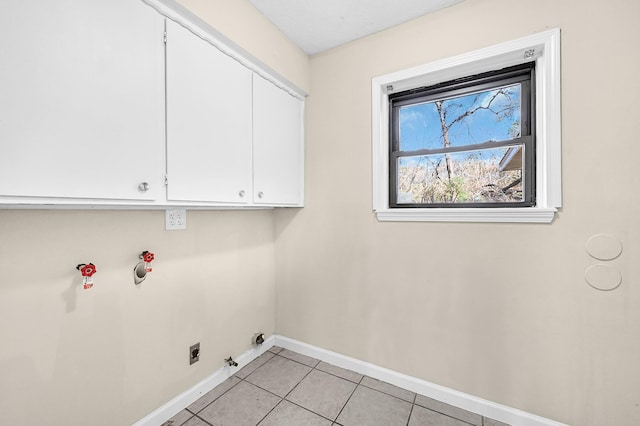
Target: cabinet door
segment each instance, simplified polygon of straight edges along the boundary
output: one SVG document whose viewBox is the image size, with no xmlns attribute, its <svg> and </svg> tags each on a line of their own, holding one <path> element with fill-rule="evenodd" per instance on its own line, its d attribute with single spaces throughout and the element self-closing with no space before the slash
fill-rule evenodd
<svg viewBox="0 0 640 426">
<path fill-rule="evenodd" d="M 0 196 L 89 199 L 154 200 L 165 192 L 162 182 L 164 148 L 163 125 L 163 70 L 162 17 L 142 1 L 122 0 L 65 0 L 45 1 L 3 0 L 0 19 Z M 25 198 L 27 204 L 39 198 Z"/>
<path fill-rule="evenodd" d="M 254 193 L 253 200 L 255 204 L 301 206 L 303 202 L 303 102 L 254 73 L 253 97 L 254 179 Z"/>
<path fill-rule="evenodd" d="M 251 71 L 207 42 L 172 21 L 167 20 L 166 72 L 167 76 L 167 149 L 168 199 L 174 201 L 215 202 L 241 204 L 251 202 Z"/>
</svg>

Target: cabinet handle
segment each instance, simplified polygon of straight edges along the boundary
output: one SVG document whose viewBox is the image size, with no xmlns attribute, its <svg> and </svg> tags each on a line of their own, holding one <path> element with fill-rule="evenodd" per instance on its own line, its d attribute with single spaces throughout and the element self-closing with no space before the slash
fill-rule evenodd
<svg viewBox="0 0 640 426">
<path fill-rule="evenodd" d="M 258 198 L 263 198 L 264 193 L 261 191 L 258 193 Z"/>
<path fill-rule="evenodd" d="M 239 195 L 241 198 L 245 196 L 245 192 L 246 191 L 242 190 L 240 192 L 239 190 Z"/>
<path fill-rule="evenodd" d="M 144 192 L 148 191 L 150 189 L 150 185 L 146 182 L 143 182 L 139 184 L 138 189 L 139 191 Z"/>
</svg>

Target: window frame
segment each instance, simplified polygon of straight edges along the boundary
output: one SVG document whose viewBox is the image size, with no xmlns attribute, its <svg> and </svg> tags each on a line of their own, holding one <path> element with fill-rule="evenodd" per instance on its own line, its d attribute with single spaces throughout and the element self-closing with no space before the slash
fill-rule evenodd
<svg viewBox="0 0 640 426">
<path fill-rule="evenodd" d="M 560 56 L 560 29 L 553 29 L 547 31 L 453 57 L 378 77 L 372 79 L 372 113 L 373 209 L 379 221 L 433 221 L 456 222 L 513 222 L 546 223 L 552 222 L 558 209 L 562 207 L 561 184 Z M 528 62 L 535 62 L 535 123 L 532 129 L 536 135 L 535 158 L 535 205 L 528 207 L 482 207 L 478 205 L 470 207 L 390 207 L 389 159 L 390 155 L 389 130 L 390 122 L 389 95 L 421 87 L 426 87 L 469 76 L 498 70 Z"/>
<path fill-rule="evenodd" d="M 535 64 L 530 61 L 520 65 L 426 87 L 393 94 L 389 96 L 390 111 L 389 142 L 389 208 L 452 208 L 531 207 L 535 205 Z M 411 203 L 401 203 L 397 201 L 397 159 L 404 157 L 430 155 L 519 146 L 523 145 L 524 165 L 522 173 L 523 189 L 523 200 L 518 202 L 491 202 Z M 457 147 L 405 151 L 400 148 L 399 113 L 401 108 L 448 98 L 454 98 L 518 83 L 521 88 L 521 133 L 519 137 L 501 141 L 489 141 Z"/>
</svg>

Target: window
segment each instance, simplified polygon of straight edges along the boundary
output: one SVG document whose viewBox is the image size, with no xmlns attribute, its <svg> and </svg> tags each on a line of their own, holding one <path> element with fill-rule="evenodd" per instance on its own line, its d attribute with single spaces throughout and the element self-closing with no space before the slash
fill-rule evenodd
<svg viewBox="0 0 640 426">
<path fill-rule="evenodd" d="M 519 66 L 474 76 L 419 89 L 406 91 L 389 96 L 391 114 L 389 171 L 390 189 L 389 207 L 450 207 L 531 206 L 535 205 L 534 162 L 535 139 L 532 129 L 534 107 L 531 86 L 534 63 L 529 63 Z"/>
<path fill-rule="evenodd" d="M 551 222 L 561 204 L 560 159 L 560 114 L 559 29 L 546 32 L 415 68 L 376 78 L 372 80 L 374 210 L 380 220 L 419 221 L 533 222 Z"/>
</svg>

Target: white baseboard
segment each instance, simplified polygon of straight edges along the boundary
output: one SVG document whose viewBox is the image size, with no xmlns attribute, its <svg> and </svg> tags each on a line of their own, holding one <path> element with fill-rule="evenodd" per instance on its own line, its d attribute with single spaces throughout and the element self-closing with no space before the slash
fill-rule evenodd
<svg viewBox="0 0 640 426">
<path fill-rule="evenodd" d="M 275 345 L 318 359 L 330 364 L 357 372 L 437 400 L 511 425 L 516 426 L 567 426 L 558 422 L 486 400 L 432 383 L 385 368 L 337 353 L 282 336 L 275 335 Z"/>
<path fill-rule="evenodd" d="M 320 360 L 403 388 L 434 399 L 514 426 L 567 426 L 561 423 L 451 389 L 347 356 L 279 335 L 271 335 L 261 346 L 250 349 L 235 359 L 239 366 L 232 368 L 226 366 L 216 371 L 210 376 L 157 409 L 137 422 L 132 426 L 159 426 L 202 396 L 223 382 L 244 366 L 272 347 L 279 346 Z"/>
<path fill-rule="evenodd" d="M 237 367 L 226 366 L 219 369 L 196 385 L 177 396 L 162 406 L 135 423 L 133 426 L 159 426 L 190 405 L 202 396 L 226 380 L 246 365 L 273 346 L 274 346 L 275 336 L 269 336 L 263 344 L 257 347 L 253 347 L 234 359 L 238 363 Z"/>
</svg>

